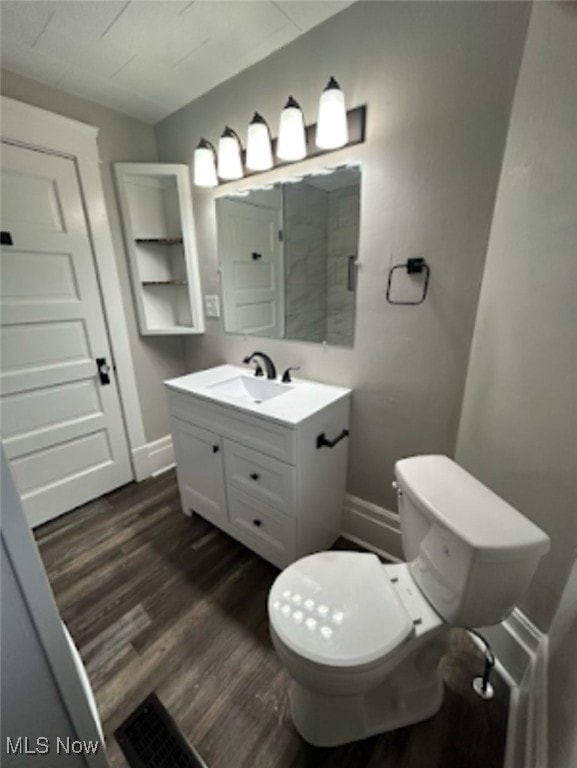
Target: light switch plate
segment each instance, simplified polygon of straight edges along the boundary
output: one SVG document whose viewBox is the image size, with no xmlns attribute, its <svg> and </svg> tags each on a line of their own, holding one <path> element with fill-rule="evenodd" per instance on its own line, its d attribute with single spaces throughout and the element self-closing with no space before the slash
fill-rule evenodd
<svg viewBox="0 0 577 768">
<path fill-rule="evenodd" d="M 206 316 L 216 318 L 220 317 L 220 304 L 218 295 L 205 295 L 204 298 Z"/>
</svg>

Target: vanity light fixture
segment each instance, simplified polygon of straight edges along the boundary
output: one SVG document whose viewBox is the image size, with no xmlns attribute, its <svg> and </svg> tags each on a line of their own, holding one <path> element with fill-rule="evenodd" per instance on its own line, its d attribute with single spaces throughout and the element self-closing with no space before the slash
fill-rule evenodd
<svg viewBox="0 0 577 768">
<path fill-rule="evenodd" d="M 194 152 L 194 185 L 204 187 L 215 187 L 218 183 L 216 168 L 216 152 L 212 143 L 203 138 L 201 138 Z"/>
<path fill-rule="evenodd" d="M 226 126 L 219 140 L 217 171 L 219 177 L 224 180 L 235 180 L 243 177 L 243 169 L 241 155 L 241 141 L 236 132 L 228 126 Z"/>
<path fill-rule="evenodd" d="M 318 123 L 306 126 L 302 109 L 293 96 L 289 96 L 280 115 L 278 138 L 273 139 L 268 123 L 257 111 L 248 125 L 246 152 L 237 133 L 227 125 L 220 138 L 217 153 L 210 142 L 202 138 L 194 152 L 194 181 L 197 186 L 210 187 L 251 176 L 295 162 L 320 156 L 343 147 L 350 147 L 365 142 L 366 106 L 360 106 L 347 111 L 343 92 L 335 78 L 331 77 L 320 98 Z M 320 173 L 331 172 L 324 169 Z"/>
<path fill-rule="evenodd" d="M 277 155 L 279 159 L 287 161 L 294 161 L 306 158 L 306 138 L 303 112 L 298 102 L 290 95 L 281 113 L 280 119 L 277 149 Z"/>
<path fill-rule="evenodd" d="M 316 130 L 316 145 L 323 149 L 337 149 L 348 143 L 348 128 L 344 94 L 335 78 L 331 77 L 320 98 L 318 120 Z"/>
<path fill-rule="evenodd" d="M 265 119 L 256 111 L 248 127 L 247 141 L 246 166 L 249 170 L 262 171 L 273 168 L 273 160 L 271 144 L 271 139 L 269 127 Z"/>
</svg>

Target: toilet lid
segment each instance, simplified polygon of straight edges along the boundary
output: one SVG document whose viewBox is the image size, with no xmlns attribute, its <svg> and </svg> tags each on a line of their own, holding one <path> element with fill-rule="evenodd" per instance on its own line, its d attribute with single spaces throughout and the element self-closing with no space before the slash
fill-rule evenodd
<svg viewBox="0 0 577 768">
<path fill-rule="evenodd" d="M 343 667 L 364 665 L 383 657 L 407 637 L 413 630 L 412 620 L 399 598 L 382 564 L 375 554 L 348 552 L 322 552 L 301 559 L 291 565 L 278 576 L 270 591 L 268 608 L 271 623 L 279 639 L 297 654 L 320 664 Z"/>
</svg>

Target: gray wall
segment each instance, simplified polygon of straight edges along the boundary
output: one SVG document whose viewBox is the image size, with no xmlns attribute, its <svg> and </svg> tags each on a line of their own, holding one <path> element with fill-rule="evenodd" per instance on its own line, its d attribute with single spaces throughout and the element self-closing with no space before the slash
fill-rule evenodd
<svg viewBox="0 0 577 768">
<path fill-rule="evenodd" d="M 272 354 L 279 367 L 301 364 L 301 376 L 354 388 L 348 492 L 376 503 L 396 508 L 390 486 L 394 460 L 409 454 L 432 452 L 453 454 L 479 289 L 509 116 L 530 8 L 526 3 L 358 2 L 266 59 L 157 124 L 159 156 L 162 161 L 191 162 L 195 145 L 202 135 L 215 143 L 225 123 L 243 134 L 255 109 L 268 119 L 275 135 L 283 102 L 291 92 L 300 102 L 308 122 L 315 122 L 319 94 L 332 74 L 341 82 L 350 106 L 368 104 L 367 142 L 360 148 L 341 151 L 339 157 L 362 160 L 361 221 L 355 344 L 353 350 L 295 342 L 254 340 L 224 335 L 220 321 L 209 321 L 206 336 L 185 341 L 187 369 L 194 370 L 224 361 L 239 362 L 245 353 L 260 348 Z M 425 256 L 432 268 L 430 296 L 419 308 L 392 307 L 384 299 L 389 266 L 415 256 Z M 218 293 L 213 192 L 195 189 L 194 203 L 204 293 Z"/>
<path fill-rule="evenodd" d="M 143 337 L 139 335 L 128 270 L 128 263 L 123 241 L 113 180 L 111 163 L 119 161 L 134 162 L 154 162 L 157 158 L 154 130 L 151 126 L 110 109 L 49 87 L 8 71 L 2 70 L 1 91 L 3 95 L 99 127 L 98 142 L 102 164 L 102 179 L 127 319 L 129 338 L 142 410 L 146 440 L 150 441 L 163 437 L 169 432 L 167 411 L 162 383 L 164 379 L 179 375 L 184 372 L 181 340 L 177 337 L 157 338 Z"/>
<path fill-rule="evenodd" d="M 520 607 L 534 622 L 547 631 L 574 558 L 577 541 L 577 31 L 577 12 L 567 3 L 536 3 L 533 11 L 515 99 L 494 216 L 473 343 L 457 447 L 456 459 L 551 535 L 552 545 Z"/>
</svg>

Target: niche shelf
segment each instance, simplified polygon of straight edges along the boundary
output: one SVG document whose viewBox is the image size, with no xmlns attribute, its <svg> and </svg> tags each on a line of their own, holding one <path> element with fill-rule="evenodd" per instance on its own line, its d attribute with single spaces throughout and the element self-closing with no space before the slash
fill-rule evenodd
<svg viewBox="0 0 577 768">
<path fill-rule="evenodd" d="M 165 335 L 198 334 L 204 332 L 204 323 L 195 237 L 190 181 L 188 167 L 184 165 L 116 163 L 115 171 L 121 214 L 141 335 Z"/>
</svg>

